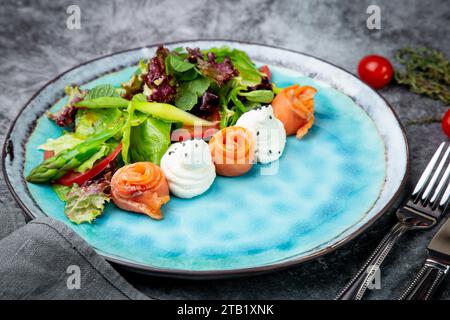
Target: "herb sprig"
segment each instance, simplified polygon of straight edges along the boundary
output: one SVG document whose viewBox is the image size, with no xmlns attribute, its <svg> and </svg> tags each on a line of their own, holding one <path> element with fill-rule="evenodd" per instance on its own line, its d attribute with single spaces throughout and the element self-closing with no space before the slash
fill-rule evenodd
<svg viewBox="0 0 450 320">
<path fill-rule="evenodd" d="M 438 99 L 442 101 L 446 104 L 450 104 L 450 63 L 440 51 L 422 47 L 418 48 L 412 48 L 408 47 L 398 50 L 395 57 L 398 62 L 403 65 L 404 70 L 400 71 L 396 69 L 395 76 L 397 83 L 409 86 L 410 90 L 415 93 L 425 95 L 434 99 Z"/>
</svg>

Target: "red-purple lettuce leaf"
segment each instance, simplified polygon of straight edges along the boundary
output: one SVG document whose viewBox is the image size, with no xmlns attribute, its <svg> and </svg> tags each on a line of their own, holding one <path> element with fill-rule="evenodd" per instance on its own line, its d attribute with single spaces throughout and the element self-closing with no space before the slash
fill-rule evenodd
<svg viewBox="0 0 450 320">
<path fill-rule="evenodd" d="M 73 105 L 76 103 L 83 100 L 83 99 L 87 93 L 87 90 L 81 90 L 76 86 L 66 86 L 65 91 L 68 96 L 68 100 L 65 106 L 64 106 L 58 111 L 54 113 L 48 112 L 47 115 L 51 120 L 55 121 L 56 124 L 61 127 L 66 127 L 74 123 L 76 112 L 77 114 L 77 108 Z"/>
<path fill-rule="evenodd" d="M 170 103 L 174 101 L 176 93 L 176 88 L 171 85 L 171 78 L 166 71 L 165 60 L 169 53 L 168 49 L 161 46 L 157 49 L 155 56 L 149 61 L 148 66 L 148 72 L 142 76 L 143 81 L 147 87 L 143 89 L 147 97 L 147 100 L 151 102 Z"/>
</svg>

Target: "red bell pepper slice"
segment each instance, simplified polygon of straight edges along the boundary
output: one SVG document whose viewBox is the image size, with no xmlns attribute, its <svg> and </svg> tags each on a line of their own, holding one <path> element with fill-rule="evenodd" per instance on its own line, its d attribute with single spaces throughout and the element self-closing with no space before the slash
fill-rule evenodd
<svg viewBox="0 0 450 320">
<path fill-rule="evenodd" d="M 122 149 L 122 144 L 120 143 L 113 152 L 89 170 L 83 173 L 80 173 L 72 171 L 69 172 L 58 180 L 56 183 L 67 186 L 71 186 L 75 183 L 80 185 L 89 180 L 93 178 L 102 172 L 108 165 L 110 163 L 115 159 Z"/>
</svg>

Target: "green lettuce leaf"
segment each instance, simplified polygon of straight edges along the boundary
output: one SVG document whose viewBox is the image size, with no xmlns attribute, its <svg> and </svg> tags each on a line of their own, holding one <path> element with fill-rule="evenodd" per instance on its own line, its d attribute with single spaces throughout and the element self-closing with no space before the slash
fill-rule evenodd
<svg viewBox="0 0 450 320">
<path fill-rule="evenodd" d="M 66 203 L 64 212 L 71 222 L 78 224 L 86 222 L 90 223 L 103 212 L 105 203 L 110 202 L 110 196 L 104 192 L 105 188 L 109 185 L 109 182 L 102 182 L 97 184 L 93 184 L 85 187 L 80 187 L 75 183 L 65 197 Z"/>
<path fill-rule="evenodd" d="M 85 139 L 77 136 L 71 133 L 66 132 L 61 136 L 55 139 L 49 138 L 46 143 L 43 144 L 38 147 L 39 149 L 47 151 L 52 151 L 56 154 L 66 149 L 69 149 L 78 145 L 84 141 Z"/>
<path fill-rule="evenodd" d="M 142 112 L 135 110 L 135 102 L 147 102 L 146 98 L 144 94 L 136 94 L 127 108 L 128 115 L 122 139 L 122 158 L 125 164 L 137 161 L 150 161 L 154 163 L 159 164 L 161 157 L 167 149 L 170 144 L 170 132 L 171 126 L 170 122 L 166 122 L 149 116 Z M 139 124 L 133 127 L 133 123 L 137 118 L 139 121 L 144 120 Z M 144 119 L 142 115 L 147 116 Z"/>
<path fill-rule="evenodd" d="M 119 123 L 123 121 L 123 114 L 119 110 L 115 108 L 109 109 L 79 109 L 76 116 L 75 121 L 75 135 L 80 138 L 85 138 L 111 128 Z"/>
<path fill-rule="evenodd" d="M 138 126 L 131 128 L 130 139 L 130 147 L 129 151 L 131 162 L 145 161 L 149 161 L 158 165 L 163 155 L 167 150 L 170 144 L 170 139 L 171 123 L 148 116 L 147 120 Z"/>
<path fill-rule="evenodd" d="M 60 200 L 62 201 L 66 201 L 66 198 L 67 194 L 71 189 L 71 187 L 57 184 L 55 184 L 52 186 L 54 191 L 57 195 Z"/>
<path fill-rule="evenodd" d="M 139 111 L 136 111 L 135 109 L 133 117 L 131 121 L 131 126 L 137 126 L 143 123 L 148 117 L 149 116 Z"/>
<path fill-rule="evenodd" d="M 130 126 L 137 126 L 144 122 L 148 117 L 149 116 L 144 113 L 136 110 L 133 110 L 133 114 L 130 121 Z M 140 94 L 136 94 L 133 98 L 133 101 L 142 101 L 146 102 L 147 101 L 146 96 L 142 93 L 138 93 Z M 128 111 L 124 111 L 125 118 L 128 119 Z"/>
</svg>

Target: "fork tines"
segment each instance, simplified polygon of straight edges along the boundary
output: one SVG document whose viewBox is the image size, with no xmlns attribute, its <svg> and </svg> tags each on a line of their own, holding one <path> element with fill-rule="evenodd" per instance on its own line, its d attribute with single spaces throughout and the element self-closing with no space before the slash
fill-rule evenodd
<svg viewBox="0 0 450 320">
<path fill-rule="evenodd" d="M 442 209 L 443 213 L 447 209 L 448 201 L 450 194 L 450 186 L 449 182 L 450 170 L 450 164 L 448 160 L 450 152 L 450 143 L 442 142 L 425 169 L 420 178 L 412 194 L 411 199 L 414 204 L 418 204 L 427 207 L 431 208 L 431 210 Z"/>
</svg>

